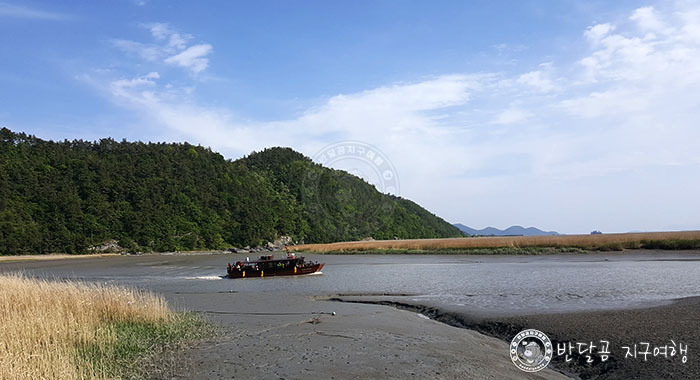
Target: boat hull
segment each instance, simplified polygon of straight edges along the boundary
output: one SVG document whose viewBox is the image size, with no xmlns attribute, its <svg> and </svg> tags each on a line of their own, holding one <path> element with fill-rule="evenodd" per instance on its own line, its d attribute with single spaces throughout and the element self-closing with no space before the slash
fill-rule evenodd
<svg viewBox="0 0 700 380">
<path fill-rule="evenodd" d="M 290 276 L 312 274 L 320 271 L 325 264 L 323 263 L 309 265 L 297 268 L 293 268 L 277 269 L 257 270 L 250 268 L 240 270 L 232 267 L 228 272 L 229 278 L 248 278 L 278 276 Z"/>
</svg>

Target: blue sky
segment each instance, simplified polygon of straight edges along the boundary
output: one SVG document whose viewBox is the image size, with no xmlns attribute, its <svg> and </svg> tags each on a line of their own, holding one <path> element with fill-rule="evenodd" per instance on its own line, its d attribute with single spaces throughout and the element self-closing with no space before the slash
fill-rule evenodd
<svg viewBox="0 0 700 380">
<path fill-rule="evenodd" d="M 412 199 L 451 222 L 460 222 L 473 227 L 523 225 L 564 232 L 699 229 L 700 153 L 696 146 L 700 138 L 700 4 L 696 1 L 352 1 L 263 1 L 209 2 L 159 1 L 0 1 L 0 125 L 49 139 L 97 139 L 107 136 L 146 141 L 186 141 L 207 146 L 233 159 L 268 146 L 290 146 L 312 157 L 326 145 L 347 140 L 362 141 L 378 147 L 391 160 L 400 179 L 400 195 Z"/>
</svg>

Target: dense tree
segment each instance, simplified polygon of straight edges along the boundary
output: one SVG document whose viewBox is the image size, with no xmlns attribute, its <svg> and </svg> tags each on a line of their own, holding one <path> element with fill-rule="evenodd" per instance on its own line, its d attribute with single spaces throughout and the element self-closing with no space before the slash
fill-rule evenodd
<svg viewBox="0 0 700 380">
<path fill-rule="evenodd" d="M 203 147 L 184 144 L 117 142 L 112 139 L 89 142 L 80 140 L 57 142 L 43 140 L 3 128 L 0 132 L 0 253 L 9 254 L 63 252 L 71 253 L 84 252 L 91 247 L 113 239 L 130 250 L 157 251 L 186 250 L 262 244 L 287 234 L 297 241 L 326 242 L 366 238 L 408 238 L 462 236 L 457 229 L 410 201 L 379 193 L 373 186 L 346 172 L 325 168 L 289 148 L 270 148 L 235 161 L 225 160 L 221 155 Z"/>
</svg>

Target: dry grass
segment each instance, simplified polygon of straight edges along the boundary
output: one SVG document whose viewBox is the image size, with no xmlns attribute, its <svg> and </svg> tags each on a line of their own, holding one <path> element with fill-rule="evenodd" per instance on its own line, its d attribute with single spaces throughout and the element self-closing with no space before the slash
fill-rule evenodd
<svg viewBox="0 0 700 380">
<path fill-rule="evenodd" d="M 593 249 L 615 249 L 653 247 L 663 248 L 667 242 L 669 247 L 678 242 L 700 243 L 700 231 L 683 231 L 677 232 L 628 233 L 618 234 L 583 235 L 537 236 L 483 237 L 436 239 L 391 240 L 343 242 L 324 244 L 309 244 L 290 247 L 291 250 L 300 251 L 323 252 L 335 252 L 372 251 L 385 250 L 389 251 L 406 250 L 462 250 L 486 248 L 515 248 L 538 247 L 551 247 Z"/>
<path fill-rule="evenodd" d="M 9 255 L 5 256 L 0 256 L 0 262 L 28 261 L 39 260 L 57 260 L 70 259 L 87 258 L 104 257 L 115 256 L 119 254 L 86 254 L 82 255 L 66 254 L 48 254 L 46 255 L 21 255 L 13 256 Z"/>
<path fill-rule="evenodd" d="M 80 357 L 78 347 L 99 347 L 108 351 L 115 339 L 113 331 L 105 327 L 111 323 L 134 322 L 160 323 L 169 319 L 172 315 L 163 299 L 153 294 L 122 288 L 63 282 L 53 282 L 30 279 L 20 275 L 0 275 L 0 379 L 101 379 L 110 377 L 99 363 L 95 364 Z"/>
</svg>

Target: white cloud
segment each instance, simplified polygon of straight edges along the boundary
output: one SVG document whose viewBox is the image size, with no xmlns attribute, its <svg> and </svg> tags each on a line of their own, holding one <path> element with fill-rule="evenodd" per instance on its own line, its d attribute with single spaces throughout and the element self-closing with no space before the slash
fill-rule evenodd
<svg viewBox="0 0 700 380">
<path fill-rule="evenodd" d="M 0 2 L 0 17 L 5 17 L 30 19 L 57 20 L 55 21 L 71 19 L 71 16 L 65 14 L 37 9 L 3 2 Z"/>
<path fill-rule="evenodd" d="M 150 30 L 152 34 L 156 39 L 160 39 L 161 40 L 166 39 L 166 37 L 172 33 L 168 25 L 164 23 L 152 23 L 154 24 L 146 25 Z"/>
<path fill-rule="evenodd" d="M 212 52 L 213 48 L 210 44 L 199 44 L 188 47 L 187 43 L 194 38 L 188 34 L 182 34 L 175 31 L 167 24 L 163 23 L 152 23 L 141 25 L 150 31 L 155 43 L 144 43 L 135 41 L 120 39 L 113 39 L 112 44 L 116 47 L 125 52 L 139 57 L 144 60 L 151 62 L 160 62 L 185 68 L 189 70 L 192 74 L 197 74 L 205 70 L 208 66 L 208 58 L 205 57 Z"/>
<path fill-rule="evenodd" d="M 114 84 L 120 87 L 126 88 L 135 87 L 143 85 L 155 85 L 155 79 L 159 79 L 160 75 L 156 72 L 150 72 L 144 76 L 136 78 L 130 79 L 123 79 L 112 82 Z"/>
<path fill-rule="evenodd" d="M 668 108 L 660 109 L 662 103 L 676 109 L 679 104 L 687 104 L 687 97 L 694 98 L 693 92 L 698 90 L 700 83 L 700 50 L 697 44 L 692 42 L 695 26 L 700 25 L 700 18 L 694 20 L 682 17 L 675 21 L 681 28 L 666 36 L 661 34 L 655 35 L 635 36 L 633 32 L 610 34 L 606 33 L 603 38 L 591 40 L 591 46 L 595 49 L 587 56 L 579 61 L 585 72 L 585 77 L 600 84 L 586 95 L 563 100 L 562 105 L 575 114 L 587 117 L 595 117 L 603 115 L 618 115 L 624 117 L 630 114 L 657 114 L 662 117 L 668 114 Z M 641 8 L 633 12 L 632 18 L 648 29 L 670 31 L 655 16 L 652 8 Z"/>
<path fill-rule="evenodd" d="M 648 31 L 666 34 L 673 32 L 673 29 L 665 25 L 666 24 L 659 19 L 653 7 L 643 7 L 634 11 L 630 19 L 637 22 L 638 26 L 643 30 Z"/>
<path fill-rule="evenodd" d="M 160 78 L 160 75 L 156 72 L 152 72 L 144 76 L 130 79 L 122 79 L 116 80 L 111 82 L 111 89 L 114 96 L 125 98 L 130 98 L 132 95 L 128 93 L 131 89 L 143 87 L 143 86 L 152 87 L 156 85 L 155 80 Z"/>
<path fill-rule="evenodd" d="M 206 69 L 208 65 L 208 59 L 204 57 L 209 54 L 213 49 L 211 45 L 207 44 L 201 44 L 192 46 L 181 52 L 164 60 L 165 63 L 174 64 L 189 69 L 194 73 L 198 73 Z"/>
<path fill-rule="evenodd" d="M 147 25 L 155 39 L 163 41 L 163 40 L 167 41 L 167 46 L 173 48 L 181 50 L 186 48 L 186 44 L 188 40 L 192 39 L 192 35 L 182 35 L 179 33 L 174 31 L 170 28 L 168 24 L 162 23 L 155 23 Z"/>
<path fill-rule="evenodd" d="M 121 79 L 111 82 L 112 95 L 120 101 L 125 102 L 179 132 L 189 134 L 196 133 L 198 141 L 204 141 L 229 151 L 244 155 L 253 149 L 260 149 L 271 144 L 286 145 L 316 145 L 323 135 L 332 134 L 351 139 L 366 135 L 381 134 L 389 140 L 413 133 L 429 135 L 437 131 L 430 128 L 432 118 L 424 112 L 463 104 L 468 101 L 469 89 L 477 86 L 480 78 L 476 76 L 447 76 L 430 79 L 421 82 L 383 87 L 361 93 L 331 97 L 322 105 L 310 109 L 297 119 L 268 123 L 236 122 L 230 112 L 199 106 L 189 101 L 183 102 L 178 89 L 162 88 L 159 92 L 143 91 L 144 86 L 152 87 L 159 74 L 153 73 L 147 76 L 130 79 Z M 197 131 L 192 129 L 192 125 L 198 125 Z M 226 138 L 226 133 L 237 138 Z"/>
<path fill-rule="evenodd" d="M 548 92 L 557 89 L 552 79 L 550 79 L 548 73 L 541 70 L 536 70 L 538 71 L 533 71 L 520 75 L 517 80 L 518 83 L 525 84 L 530 86 L 539 91 L 544 92 Z"/>
<path fill-rule="evenodd" d="M 616 27 L 608 23 L 603 24 L 598 24 L 590 27 L 586 30 L 584 34 L 587 39 L 592 42 L 596 43 L 603 39 L 609 33 Z"/>
<path fill-rule="evenodd" d="M 129 40 L 113 39 L 112 44 L 116 47 L 125 52 L 139 57 L 147 61 L 157 61 L 162 58 L 164 53 L 162 47 L 151 44 L 146 44 Z"/>
<path fill-rule="evenodd" d="M 511 108 L 505 110 L 499 114 L 497 116 L 493 123 L 498 124 L 511 124 L 521 122 L 527 120 L 533 114 L 525 110 L 515 108 Z"/>
</svg>

